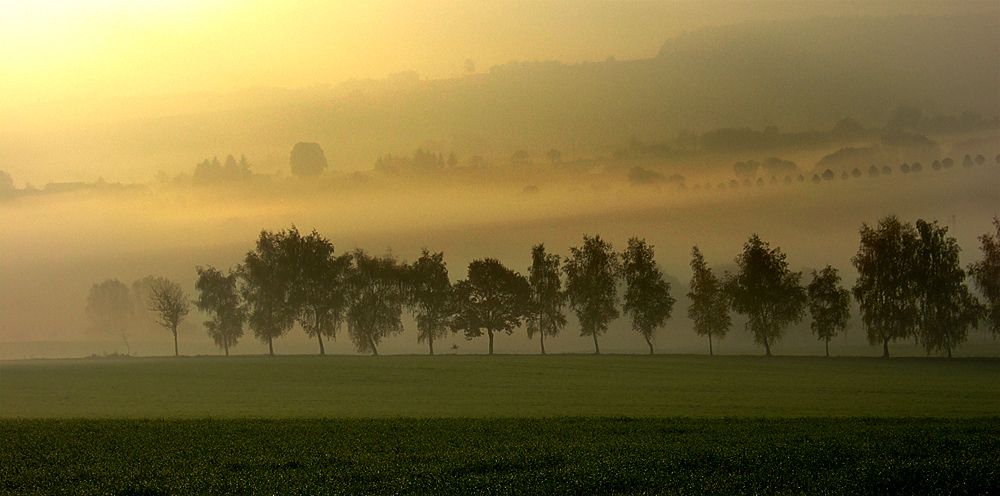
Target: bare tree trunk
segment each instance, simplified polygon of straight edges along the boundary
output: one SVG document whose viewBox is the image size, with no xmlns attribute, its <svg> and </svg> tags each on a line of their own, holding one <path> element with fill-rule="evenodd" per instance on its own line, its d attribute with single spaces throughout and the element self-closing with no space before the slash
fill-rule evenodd
<svg viewBox="0 0 1000 496">
<path fill-rule="evenodd" d="M 269 355 L 272 356 L 274 355 L 273 350 L 273 338 L 269 337 L 268 336 Z"/>
<path fill-rule="evenodd" d="M 177 327 L 176 324 L 172 326 L 172 330 L 174 339 L 175 349 L 175 357 L 179 356 L 178 347 Z"/>
<path fill-rule="evenodd" d="M 594 340 L 595 348 L 595 354 L 599 355 L 600 353 L 598 341 L 596 332 L 592 334 Z"/>
<path fill-rule="evenodd" d="M 764 344 L 766 353 L 766 356 L 773 356 L 771 355 L 771 351 L 769 345 L 769 344 L 765 338 Z"/>
<path fill-rule="evenodd" d="M 644 336 L 646 341 L 649 348 L 649 354 L 652 355 L 654 354 L 653 346 L 648 336 Z"/>
<path fill-rule="evenodd" d="M 829 338 L 825 340 L 826 356 L 827 357 L 829 357 L 829 344 L 830 340 Z"/>
<path fill-rule="evenodd" d="M 946 340 L 947 357 L 952 359 L 952 348 L 950 338 L 950 336 L 946 334 L 945 336 Z"/>
<path fill-rule="evenodd" d="M 714 352 L 713 354 L 712 338 L 711 334 L 708 335 L 710 347 L 710 356 L 713 356 Z"/>
<path fill-rule="evenodd" d="M 546 354 L 544 344 L 544 332 L 539 331 L 540 338 L 541 352 L 542 356 Z"/>
<path fill-rule="evenodd" d="M 325 355 L 325 350 L 321 333 L 317 332 L 317 336 L 319 345 L 319 355 L 321 356 Z"/>
<path fill-rule="evenodd" d="M 228 342 L 224 340 L 224 344 L 225 356 L 229 357 L 229 349 Z"/>
<path fill-rule="evenodd" d="M 488 328 L 487 330 L 489 339 L 489 355 L 493 355 L 494 353 L 494 335 L 492 330 Z"/>
<path fill-rule="evenodd" d="M 369 346 L 370 344 L 372 350 L 373 356 L 378 356 L 377 348 L 375 343 L 373 339 L 369 336 Z"/>
<path fill-rule="evenodd" d="M 889 355 L 888 342 L 889 342 L 888 338 L 884 338 L 883 341 L 883 357 L 888 359 Z"/>
<path fill-rule="evenodd" d="M 430 334 L 428 338 L 429 346 L 429 354 L 433 356 L 434 355 L 433 344 L 433 332 Z"/>
</svg>

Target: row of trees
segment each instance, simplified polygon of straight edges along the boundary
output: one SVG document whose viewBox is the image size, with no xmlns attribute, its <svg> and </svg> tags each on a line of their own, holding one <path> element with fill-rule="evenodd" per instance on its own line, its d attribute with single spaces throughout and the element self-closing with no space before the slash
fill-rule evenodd
<svg viewBox="0 0 1000 496">
<path fill-rule="evenodd" d="M 619 316 L 618 281 L 624 280 L 626 288 L 622 310 L 632 317 L 633 327 L 644 336 L 652 352 L 652 335 L 670 316 L 675 301 L 653 257 L 653 246 L 633 237 L 621 255 L 599 236 L 585 237 L 583 246 L 571 248 L 571 256 L 564 261 L 559 255 L 547 253 L 544 244 L 533 246 L 528 278 L 490 257 L 470 262 L 466 279 L 451 283 L 443 254 L 425 251 L 413 264 L 402 263 L 390 254 L 375 257 L 360 249 L 348 254 L 335 255 L 333 245 L 315 231 L 304 236 L 294 227 L 285 232 L 262 231 L 254 250 L 248 252 L 242 264 L 225 274 L 212 267 L 198 267 L 196 306 L 213 317 L 205 323 L 209 333 L 226 354 L 242 335 L 245 323 L 273 354 L 273 341 L 290 331 L 296 322 L 319 343 L 320 354 L 325 354 L 323 339 L 332 339 L 345 322 L 349 337 L 359 352 L 376 354 L 382 339 L 403 332 L 402 313 L 407 308 L 414 314 L 420 343 L 426 342 L 432 355 L 435 341 L 460 331 L 469 340 L 486 334 L 492 355 L 496 334 L 509 334 L 526 323 L 529 339 L 537 335 L 543 354 L 545 338 L 558 335 L 568 322 L 562 308 L 568 303 L 581 322 L 581 334 L 592 337 L 599 353 L 598 337 L 606 332 L 610 321 Z M 565 289 L 561 275 L 566 274 Z"/>
<path fill-rule="evenodd" d="M 315 231 L 304 236 L 294 227 L 280 232 L 262 231 L 255 247 L 239 266 L 225 273 L 212 267 L 198 267 L 196 306 L 212 318 L 204 323 L 210 335 L 227 356 L 248 326 L 273 355 L 273 341 L 288 333 L 297 322 L 309 337 L 316 338 L 320 354 L 325 354 L 324 339 L 333 339 L 344 323 L 357 352 L 375 354 L 383 339 L 403 332 L 402 313 L 408 308 L 416 322 L 418 342 L 427 344 L 432 355 L 435 341 L 461 331 L 468 340 L 487 334 L 492 355 L 495 336 L 525 326 L 529 340 L 537 335 L 542 355 L 546 338 L 556 337 L 568 323 L 564 310 L 568 303 L 579 321 L 581 336 L 593 338 L 596 353 L 600 353 L 599 337 L 606 333 L 610 323 L 624 312 L 653 352 L 652 338 L 671 316 L 675 300 L 654 258 L 653 246 L 635 237 L 620 254 L 598 236 L 584 236 L 582 246 L 570 248 L 570 257 L 547 253 L 544 244 L 534 246 L 527 278 L 491 257 L 470 262 L 466 279 L 451 283 L 443 253 L 425 250 L 413 264 L 402 263 L 390 254 L 375 257 L 360 249 L 336 256 L 333 245 Z M 967 337 L 968 330 L 985 319 L 994 335 L 1000 331 L 1000 219 L 993 220 L 998 233 L 980 237 L 984 259 L 962 270 L 957 241 L 939 224 L 918 219 L 915 226 L 891 216 L 881 219 L 876 227 L 863 224 L 858 254 L 851 260 L 860 277 L 850 291 L 842 287 L 838 270 L 830 266 L 813 272 L 810 284 L 802 286 L 802 273 L 789 270 L 785 254 L 753 234 L 735 259 L 737 270 L 717 278 L 696 245 L 692 251 L 688 314 L 698 335 L 708 337 L 711 355 L 714 341 L 725 337 L 732 325 L 731 310 L 746 317 L 745 328 L 768 355 L 790 325 L 801 321 L 809 310 L 812 330 L 826 345 L 848 326 L 851 296 L 858 302 L 869 343 L 882 346 L 886 357 L 890 341 L 913 338 L 928 351 L 948 354 Z M 146 298 L 159 323 L 173 332 L 177 354 L 177 326 L 189 310 L 187 297 L 176 283 L 157 277 Z M 92 287 L 87 309 L 93 323 L 114 319 L 114 301 L 128 299 L 128 288 L 115 280 Z M 988 303 L 982 305 L 964 283 L 969 274 Z"/>
</svg>

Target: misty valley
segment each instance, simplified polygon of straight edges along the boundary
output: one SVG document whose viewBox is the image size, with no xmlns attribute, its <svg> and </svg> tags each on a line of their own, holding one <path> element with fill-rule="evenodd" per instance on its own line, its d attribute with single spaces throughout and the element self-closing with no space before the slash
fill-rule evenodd
<svg viewBox="0 0 1000 496">
<path fill-rule="evenodd" d="M 991 0 L 849 2 L 778 0 L 531 1 L 343 0 L 161 2 L 40 0 L 0 4 L 0 326 L 0 495 L 57 494 L 999 494 L 1000 485 L 1000 5 Z"/>
</svg>

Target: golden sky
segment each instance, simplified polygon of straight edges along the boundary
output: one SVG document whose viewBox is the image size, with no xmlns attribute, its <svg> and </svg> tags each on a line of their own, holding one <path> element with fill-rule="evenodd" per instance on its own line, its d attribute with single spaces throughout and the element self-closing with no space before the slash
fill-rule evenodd
<svg viewBox="0 0 1000 496">
<path fill-rule="evenodd" d="M 292 88 L 335 83 L 351 78 L 377 78 L 411 69 L 430 79 L 462 74 L 466 59 L 473 59 L 479 72 L 511 60 L 558 60 L 568 63 L 614 57 L 625 59 L 652 57 L 666 38 L 697 27 L 757 19 L 860 14 L 888 15 L 920 11 L 957 9 L 952 2 L 883 0 L 806 2 L 782 0 L 544 0 L 308 0 L 290 1 L 246 0 L 2 0 L 0 4 L 0 104 L 14 107 L 67 99 L 107 98 L 205 91 L 231 91 L 255 86 Z"/>
</svg>

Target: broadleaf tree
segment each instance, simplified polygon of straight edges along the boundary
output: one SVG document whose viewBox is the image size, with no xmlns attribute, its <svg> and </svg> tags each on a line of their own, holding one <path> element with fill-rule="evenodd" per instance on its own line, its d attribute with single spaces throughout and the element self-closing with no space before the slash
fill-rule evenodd
<svg viewBox="0 0 1000 496">
<path fill-rule="evenodd" d="M 204 322 L 208 333 L 215 343 L 229 355 L 230 348 L 235 347 L 242 336 L 245 317 L 238 286 L 238 275 L 231 271 L 225 275 L 220 271 L 211 266 L 204 268 L 200 266 L 196 268 L 198 275 L 195 287 L 200 292 L 195 302 L 198 309 L 211 315 L 211 319 Z"/>
<path fill-rule="evenodd" d="M 425 247 L 420 257 L 409 266 L 409 303 L 414 313 L 418 334 L 418 343 L 428 342 L 430 356 L 434 354 L 434 340 L 446 337 L 450 331 L 451 323 L 455 313 L 455 298 L 447 267 L 443 257 L 443 252 L 431 253 Z"/>
<path fill-rule="evenodd" d="M 556 337 L 568 322 L 563 310 L 566 300 L 566 293 L 562 290 L 560 264 L 562 259 L 559 255 L 546 253 L 544 244 L 539 244 L 532 247 L 532 264 L 528 269 L 528 280 L 531 291 L 530 302 L 530 311 L 527 317 L 527 339 L 532 339 L 535 334 L 539 335 L 541 354 L 545 355 L 545 337 Z"/>
<path fill-rule="evenodd" d="M 403 307 L 407 300 L 406 269 L 393 255 L 373 256 L 360 249 L 353 251 L 353 267 L 349 279 L 348 307 L 346 317 L 348 333 L 358 352 L 378 355 L 377 347 L 383 339 L 403 332 L 402 315 Z"/>
<path fill-rule="evenodd" d="M 1000 217 L 995 217 L 992 224 L 996 229 L 995 237 L 987 233 L 979 237 L 983 259 L 970 265 L 969 272 L 979 292 L 986 300 L 985 316 L 988 328 L 996 338 L 1000 333 Z M 1000 155 L 998 155 L 998 164 L 1000 164 Z"/>
<path fill-rule="evenodd" d="M 178 343 L 178 327 L 190 310 L 190 304 L 187 295 L 179 284 L 168 279 L 160 277 L 155 279 L 151 285 L 147 308 L 156 315 L 156 322 L 173 333 L 175 349 L 175 356 L 179 356 Z"/>
<path fill-rule="evenodd" d="M 916 283 L 917 297 L 919 338 L 928 354 L 934 351 L 943 352 L 950 358 L 955 347 L 967 339 L 969 328 L 978 325 L 980 305 L 965 283 L 966 273 L 961 267 L 959 256 L 960 248 L 955 238 L 947 235 L 947 227 L 939 226 L 936 221 L 931 223 L 919 218 L 916 223 L 916 230 L 918 235 L 913 275 Z"/>
<path fill-rule="evenodd" d="M 287 333 L 295 322 L 299 309 L 294 299 L 294 288 L 297 268 L 293 262 L 295 254 L 288 247 L 296 245 L 291 240 L 300 236 L 294 226 L 288 231 L 273 232 L 262 230 L 256 244 L 255 249 L 247 253 L 243 263 L 238 267 L 241 283 L 241 291 L 246 309 L 246 322 L 260 341 L 268 345 L 269 354 L 273 356 L 273 341 Z"/>
<path fill-rule="evenodd" d="M 698 247 L 694 246 L 692 250 L 692 277 L 687 295 L 691 302 L 687 314 L 694 323 L 694 329 L 697 335 L 709 337 L 710 357 L 713 353 L 712 339 L 720 340 L 724 338 L 731 326 L 731 318 L 729 314 L 729 305 L 723 282 L 719 280 L 708 266 Z"/>
<path fill-rule="evenodd" d="M 594 341 L 596 354 L 600 354 L 598 337 L 606 332 L 611 321 L 619 317 L 617 285 L 620 271 L 620 260 L 610 244 L 598 236 L 590 237 L 585 235 L 583 247 L 570 247 L 571 254 L 562 268 L 567 276 L 566 290 L 570 305 L 576 314 L 581 328 L 581 336 L 591 336 Z"/>
<path fill-rule="evenodd" d="M 530 303 L 530 287 L 528 281 L 520 274 L 506 267 L 496 259 L 487 258 L 473 261 L 468 266 L 467 278 L 456 283 L 455 288 L 457 312 L 452 323 L 452 329 L 457 332 L 462 331 L 469 340 L 481 336 L 484 329 L 489 338 L 489 355 L 494 353 L 494 335 L 502 331 L 509 335 L 520 326 L 528 311 Z"/>
<path fill-rule="evenodd" d="M 847 328 L 850 312 L 850 292 L 840 285 L 841 279 L 837 270 L 828 264 L 821 272 L 812 272 L 812 279 L 807 289 L 810 314 L 812 318 L 811 329 L 825 345 L 825 355 L 829 357 L 829 344 L 832 339 Z"/>
<path fill-rule="evenodd" d="M 347 308 L 348 280 L 352 259 L 350 253 L 335 257 L 333 244 L 314 230 L 308 236 L 297 236 L 297 231 L 287 239 L 287 249 L 292 257 L 288 262 L 294 266 L 290 301 L 296 308 L 296 319 L 309 337 L 317 339 L 320 355 L 325 355 L 324 339 L 333 339 L 341 326 Z"/>
<path fill-rule="evenodd" d="M 789 271 L 785 254 L 778 248 L 772 248 L 754 233 L 744 245 L 744 251 L 734 259 L 740 271 L 735 274 L 727 276 L 726 287 L 731 307 L 737 312 L 747 317 L 746 329 L 753 334 L 755 343 L 764 346 L 766 355 L 771 357 L 771 346 L 780 340 L 788 326 L 801 320 L 804 315 L 807 300 L 806 291 L 800 284 L 801 272 Z"/>
<path fill-rule="evenodd" d="M 134 314 L 133 302 L 128 286 L 116 279 L 108 279 L 99 284 L 94 284 L 88 292 L 86 307 L 86 312 L 90 329 L 98 333 L 103 333 L 107 332 L 120 335 L 126 344 L 126 354 L 130 355 L 130 346 L 128 340 L 128 328 Z"/>
<path fill-rule="evenodd" d="M 888 343 L 900 339 L 905 339 L 915 335 L 919 319 L 916 282 L 913 274 L 917 241 L 917 235 L 912 225 L 902 222 L 895 216 L 888 216 L 879 220 L 877 227 L 873 228 L 866 223 L 860 229 L 861 238 L 858 252 L 851 260 L 858 273 L 858 278 L 852 289 L 853 296 L 858 301 L 862 319 L 869 343 L 873 345 L 883 344 L 883 357 L 889 357 Z"/>
<path fill-rule="evenodd" d="M 641 334 L 648 345 L 650 355 L 654 353 L 652 339 L 656 331 L 664 326 L 671 315 L 676 300 L 670 295 L 670 285 L 665 279 L 654 259 L 653 246 L 646 243 L 645 240 L 633 237 L 628 240 L 628 245 L 621 255 L 622 265 L 622 275 L 626 283 L 623 311 L 631 316 L 633 329 Z"/>
</svg>

